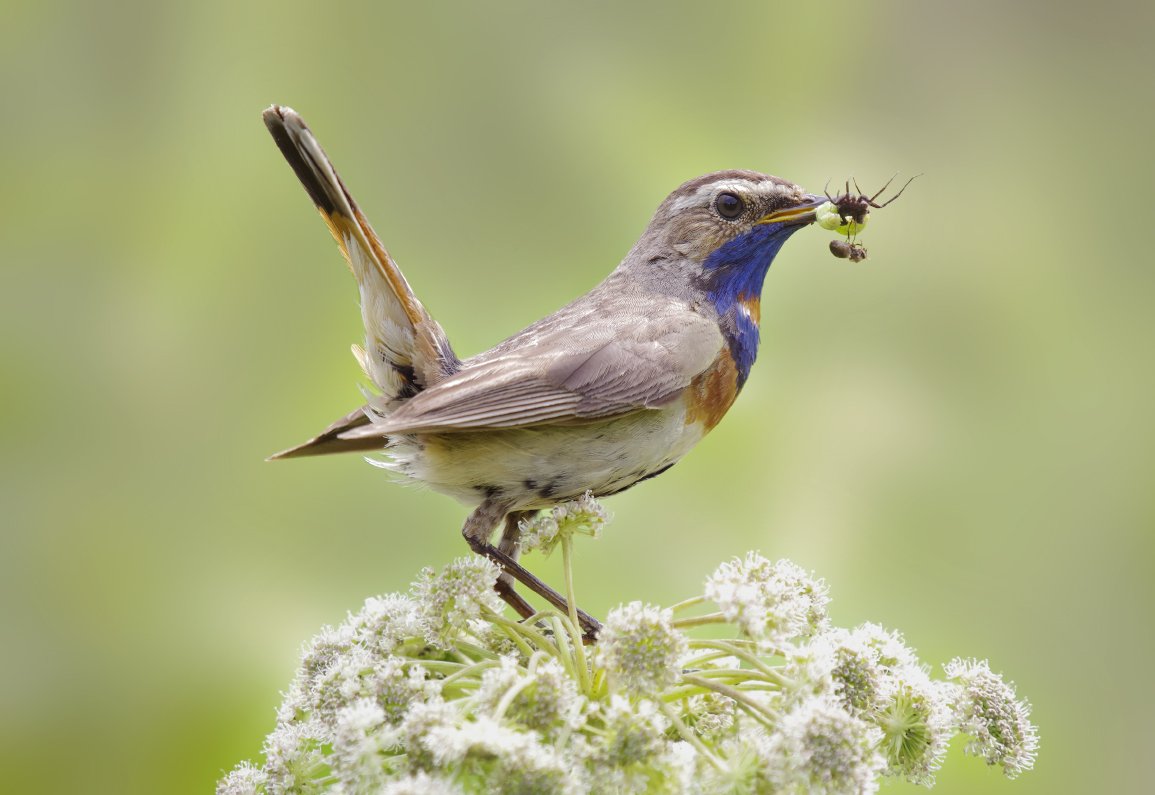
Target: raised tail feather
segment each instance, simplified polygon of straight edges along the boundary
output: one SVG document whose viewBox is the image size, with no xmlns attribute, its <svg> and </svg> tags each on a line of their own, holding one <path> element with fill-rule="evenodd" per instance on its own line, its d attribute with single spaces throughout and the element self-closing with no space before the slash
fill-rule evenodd
<svg viewBox="0 0 1155 795">
<path fill-rule="evenodd" d="M 458 370 L 461 366 L 439 324 L 430 317 L 360 210 L 304 121 L 290 108 L 274 105 L 263 112 L 263 119 L 277 145 L 310 196 L 337 243 L 358 282 L 365 333 L 364 350 L 354 349 L 364 372 L 382 394 L 373 404 L 378 413 L 387 413 L 409 397 Z M 363 412 L 352 412 L 303 445 L 275 454 L 274 458 L 368 449 L 381 444 L 368 444 L 365 439 L 342 441 L 339 434 L 370 422 Z"/>
</svg>

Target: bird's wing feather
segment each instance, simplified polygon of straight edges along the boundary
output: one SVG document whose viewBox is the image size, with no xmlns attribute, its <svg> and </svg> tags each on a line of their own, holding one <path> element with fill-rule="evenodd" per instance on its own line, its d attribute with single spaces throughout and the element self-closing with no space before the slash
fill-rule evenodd
<svg viewBox="0 0 1155 795">
<path fill-rule="evenodd" d="M 559 326 L 538 334 L 527 334 L 521 345 L 503 346 L 500 354 L 486 357 L 413 397 L 372 428 L 375 433 L 404 433 L 507 428 L 595 420 L 644 409 L 660 408 L 679 396 L 693 378 L 711 366 L 725 343 L 716 323 L 691 312 L 668 312 L 650 316 L 614 317 L 614 321 L 576 329 Z M 368 426 L 355 433 L 370 433 Z"/>
</svg>

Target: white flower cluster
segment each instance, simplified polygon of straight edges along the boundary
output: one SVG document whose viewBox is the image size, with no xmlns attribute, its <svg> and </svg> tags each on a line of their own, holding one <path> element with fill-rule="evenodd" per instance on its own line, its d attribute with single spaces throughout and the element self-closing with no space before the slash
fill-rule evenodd
<svg viewBox="0 0 1155 795">
<path fill-rule="evenodd" d="M 548 554 L 565 538 L 570 538 L 577 533 L 595 538 L 599 537 L 602 529 L 609 520 L 609 514 L 603 506 L 588 492 L 576 500 L 557 506 L 540 514 L 532 519 L 521 523 L 520 549 L 523 553 L 539 549 Z"/>
<path fill-rule="evenodd" d="M 1038 739 L 1036 729 L 1029 719 L 1030 707 L 1028 703 L 1017 699 L 1014 687 L 991 671 L 987 662 L 957 658 L 945 666 L 947 676 L 955 686 L 950 698 L 961 731 L 973 738 L 967 749 L 969 753 L 983 757 L 990 765 L 1001 765 L 1008 776 L 1012 778 L 1033 766 L 1038 747 Z"/>
<path fill-rule="evenodd" d="M 409 794 L 536 793 L 873 793 L 888 775 L 930 786 L 952 736 L 961 732 L 973 738 L 967 750 L 1014 776 L 1032 766 L 1039 742 L 1027 707 L 985 662 L 957 659 L 946 667 L 947 681 L 934 681 L 899 635 L 869 623 L 849 631 L 828 626 L 825 587 L 793 564 L 751 556 L 722 565 L 706 583 L 705 595 L 665 609 L 635 602 L 611 611 L 591 654 L 582 647 L 580 633 L 562 614 L 546 611 L 531 625 L 501 615 L 492 594 L 496 570 L 478 557 L 457 561 L 439 573 L 424 570 L 408 594 L 374 598 L 338 627 L 325 629 L 310 643 L 264 747 L 264 764 L 242 763 L 218 783 L 218 795 L 269 793 L 361 793 Z M 732 625 L 730 637 L 697 637 L 687 630 L 705 624 Z M 711 600 L 718 612 L 679 617 L 681 613 Z"/>
<path fill-rule="evenodd" d="M 771 648 L 782 647 L 795 637 L 812 634 L 824 628 L 828 622 L 825 611 L 828 600 L 826 585 L 789 561 L 772 562 L 752 551 L 746 557 L 722 564 L 706 582 L 705 597 L 717 605 L 728 622 L 736 624 L 745 634 Z"/>
<path fill-rule="evenodd" d="M 678 681 L 681 671 L 680 662 L 689 650 L 687 638 L 672 626 L 673 616 L 671 611 L 638 602 L 633 602 L 610 612 L 598 638 L 599 662 L 609 676 L 612 685 L 639 695 L 659 696 L 662 690 Z"/>
<path fill-rule="evenodd" d="M 775 732 L 758 735 L 757 745 L 769 791 L 787 793 L 869 793 L 877 791 L 879 774 L 884 765 L 878 750 L 879 730 L 867 721 L 854 717 L 833 698 L 817 696 L 808 699 L 783 716 Z"/>
<path fill-rule="evenodd" d="M 429 643 L 445 648 L 452 648 L 453 640 L 464 632 L 482 629 L 478 624 L 483 609 L 494 613 L 501 612 L 503 603 L 493 587 L 501 570 L 493 563 L 480 556 L 458 559 L 437 574 L 430 568 L 424 569 L 413 586 L 413 598 L 418 606 L 419 620 Z"/>
<path fill-rule="evenodd" d="M 818 684 L 818 692 L 831 694 L 848 714 L 869 721 L 881 731 L 878 748 L 886 764 L 886 773 L 926 785 L 933 784 L 933 774 L 941 765 L 951 738 L 956 731 L 947 686 L 932 679 L 897 633 L 888 631 L 876 624 L 867 623 L 851 631 L 839 628 L 831 628 L 814 638 L 812 642 L 788 651 L 785 670 L 793 674 L 795 681 Z"/>
</svg>

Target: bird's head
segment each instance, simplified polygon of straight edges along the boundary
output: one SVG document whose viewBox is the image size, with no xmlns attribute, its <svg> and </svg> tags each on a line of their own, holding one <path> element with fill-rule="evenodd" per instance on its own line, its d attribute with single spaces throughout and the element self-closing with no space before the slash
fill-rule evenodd
<svg viewBox="0 0 1155 795">
<path fill-rule="evenodd" d="M 647 288 L 710 306 L 715 311 L 735 369 L 737 390 L 744 384 L 757 353 L 759 337 L 760 299 L 764 277 L 781 246 L 794 232 L 815 221 L 815 210 L 828 199 L 808 194 L 791 182 L 757 172 L 733 170 L 705 175 L 681 185 L 660 206 L 642 237 L 615 274 Z"/>
<path fill-rule="evenodd" d="M 684 183 L 662 202 L 645 232 L 622 266 L 632 277 L 644 280 L 678 278 L 691 282 L 726 283 L 736 291 L 759 293 L 766 271 L 783 243 L 794 232 L 815 220 L 815 209 L 827 199 L 805 193 L 798 185 L 783 179 L 748 170 L 729 170 L 705 175 Z"/>
</svg>

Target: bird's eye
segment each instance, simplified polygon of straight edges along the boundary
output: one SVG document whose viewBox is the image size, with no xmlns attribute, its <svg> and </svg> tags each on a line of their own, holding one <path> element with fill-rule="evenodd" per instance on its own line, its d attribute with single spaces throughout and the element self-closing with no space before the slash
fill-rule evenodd
<svg viewBox="0 0 1155 795">
<path fill-rule="evenodd" d="M 733 193 L 725 192 L 717 196 L 714 203 L 716 211 L 722 218 L 730 220 L 736 219 L 742 213 L 745 208 L 743 200 Z"/>
</svg>

